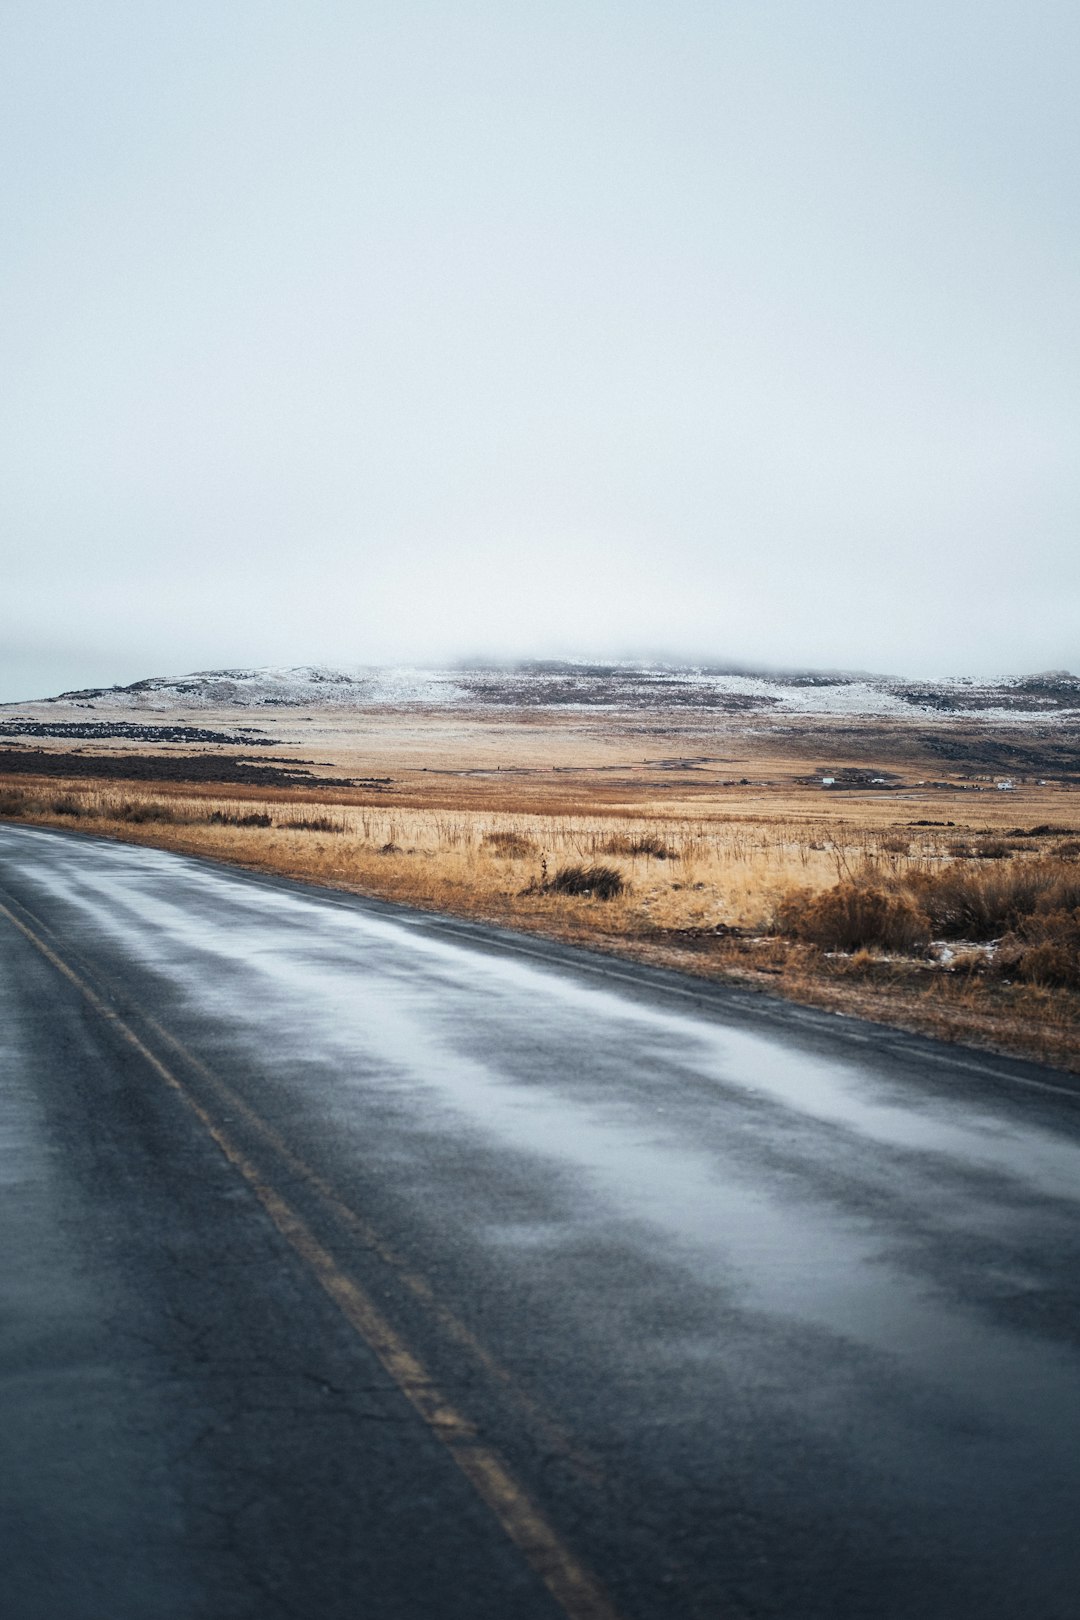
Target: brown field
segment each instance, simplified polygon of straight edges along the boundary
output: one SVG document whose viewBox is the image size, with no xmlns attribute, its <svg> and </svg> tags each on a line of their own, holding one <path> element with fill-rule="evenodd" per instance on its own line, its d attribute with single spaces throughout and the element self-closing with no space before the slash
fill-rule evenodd
<svg viewBox="0 0 1080 1620">
<path fill-rule="evenodd" d="M 341 716 L 275 711 L 245 717 L 264 732 L 242 748 L 116 738 L 80 744 L 34 736 L 13 774 L 0 774 L 0 816 L 81 829 L 544 933 L 954 1040 L 1080 1068 L 1080 780 L 1062 767 L 1062 733 L 994 732 L 969 721 L 937 729 L 866 720 L 786 725 L 635 715 L 388 713 Z M 251 760 L 270 751 L 279 781 L 215 785 L 184 779 L 184 760 Z M 161 780 L 117 778 L 125 754 L 161 759 Z M 303 758 L 312 780 L 280 786 L 281 759 Z M 49 751 L 48 774 L 35 771 L 32 749 Z M 1007 792 L 993 785 L 1005 773 L 1015 785 Z"/>
</svg>

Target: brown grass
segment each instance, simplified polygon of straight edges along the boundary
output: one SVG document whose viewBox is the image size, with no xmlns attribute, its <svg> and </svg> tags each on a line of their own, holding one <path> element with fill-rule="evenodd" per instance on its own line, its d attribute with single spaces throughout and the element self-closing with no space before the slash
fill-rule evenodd
<svg viewBox="0 0 1080 1620">
<path fill-rule="evenodd" d="M 247 789 L 211 794 L 187 787 L 28 781 L 0 794 L 0 815 L 160 846 L 434 909 L 474 916 L 769 990 L 801 1001 L 1080 1069 L 1080 987 L 1076 976 L 1080 865 L 1054 823 L 1013 838 L 1009 852 L 992 860 L 950 852 L 959 832 L 972 850 L 1008 830 L 953 827 L 944 815 L 922 816 L 918 801 L 901 806 L 778 790 L 765 808 L 710 807 L 644 799 L 633 809 L 605 804 L 598 793 L 547 788 L 543 807 L 503 782 L 482 802 L 454 781 L 424 788 L 423 803 L 362 802 L 358 793 L 315 804 L 296 789 L 266 796 Z M 927 954 L 927 941 L 948 939 L 957 946 L 947 961 Z M 1001 940 L 991 963 L 984 943 Z"/>
</svg>

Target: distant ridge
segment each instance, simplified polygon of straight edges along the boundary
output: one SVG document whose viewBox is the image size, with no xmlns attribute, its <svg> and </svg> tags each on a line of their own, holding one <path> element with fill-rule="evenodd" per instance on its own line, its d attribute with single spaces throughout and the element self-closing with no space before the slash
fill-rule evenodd
<svg viewBox="0 0 1080 1620">
<path fill-rule="evenodd" d="M 697 710 L 702 712 L 852 715 L 983 714 L 989 717 L 1080 717 L 1080 678 L 1064 670 L 981 683 L 965 677 L 929 682 L 851 672 L 736 670 L 713 664 L 640 663 L 540 660 L 503 665 L 477 662 L 444 668 L 350 666 L 234 667 L 146 678 L 127 685 L 67 691 L 41 702 L 79 707 L 163 713 L 204 709 L 472 709 Z"/>
</svg>

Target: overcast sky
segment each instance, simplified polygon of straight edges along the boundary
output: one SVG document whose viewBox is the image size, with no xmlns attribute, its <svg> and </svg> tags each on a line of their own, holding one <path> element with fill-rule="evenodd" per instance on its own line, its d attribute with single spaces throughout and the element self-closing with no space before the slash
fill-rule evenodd
<svg viewBox="0 0 1080 1620">
<path fill-rule="evenodd" d="M 6 0 L 0 10 L 0 376 L 2 698 L 228 663 L 437 660 L 457 655 L 673 653 L 928 674 L 1080 667 L 1080 7 L 1072 0 L 617 0 L 419 4 L 412 0 Z"/>
</svg>

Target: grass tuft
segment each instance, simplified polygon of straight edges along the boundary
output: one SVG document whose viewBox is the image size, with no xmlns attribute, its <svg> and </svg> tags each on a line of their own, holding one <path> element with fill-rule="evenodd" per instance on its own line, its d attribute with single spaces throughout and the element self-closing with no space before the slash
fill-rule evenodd
<svg viewBox="0 0 1080 1620">
<path fill-rule="evenodd" d="M 537 846 L 534 840 L 519 832 L 511 830 L 498 830 L 483 834 L 482 845 L 498 856 L 509 858 L 524 858 L 536 854 Z"/>
<path fill-rule="evenodd" d="M 571 864 L 560 869 L 540 887 L 543 892 L 573 896 L 598 898 L 607 901 L 619 895 L 625 890 L 625 881 L 621 873 L 615 868 L 600 864 Z"/>
<path fill-rule="evenodd" d="M 129 801 L 118 805 L 112 813 L 114 819 L 133 824 L 157 823 L 174 824 L 180 819 L 173 807 L 152 801 Z"/>
<path fill-rule="evenodd" d="M 679 860 L 679 853 L 656 835 L 644 834 L 636 836 L 614 835 L 599 846 L 603 852 L 608 854 L 634 857 L 643 856 L 659 860 Z"/>
</svg>

